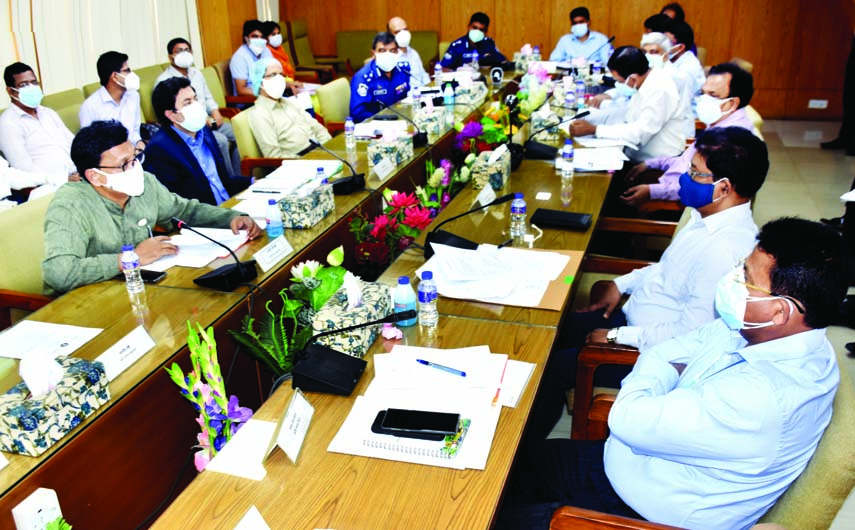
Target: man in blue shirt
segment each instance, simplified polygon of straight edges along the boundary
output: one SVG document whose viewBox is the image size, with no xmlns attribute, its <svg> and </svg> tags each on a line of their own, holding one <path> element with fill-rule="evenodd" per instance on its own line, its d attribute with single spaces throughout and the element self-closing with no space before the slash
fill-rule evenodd
<svg viewBox="0 0 855 530">
<path fill-rule="evenodd" d="M 569 62 L 576 58 L 583 58 L 590 61 L 596 61 L 606 66 L 609 58 L 609 51 L 608 40 L 606 35 L 590 30 L 590 13 L 586 7 L 577 7 L 571 11 L 569 16 L 571 23 L 571 33 L 561 37 L 555 49 L 550 56 L 550 61 Z"/>
<path fill-rule="evenodd" d="M 380 111 L 382 107 L 379 103 L 389 106 L 406 97 L 410 87 L 410 71 L 408 62 L 399 62 L 398 46 L 395 38 L 390 32 L 383 32 L 376 35 L 372 44 L 372 59 L 361 68 L 354 76 L 351 83 L 350 115 L 356 123 L 360 122 Z"/>
<path fill-rule="evenodd" d="M 272 54 L 267 46 L 267 42 L 263 35 L 263 23 L 258 20 L 247 20 L 243 26 L 243 36 L 244 44 L 237 49 L 231 58 L 229 67 L 233 82 L 234 95 L 254 96 L 250 80 L 250 73 L 253 64 L 263 58 L 272 58 Z"/>
<path fill-rule="evenodd" d="M 196 199 L 201 202 L 216 205 L 220 204 L 249 185 L 250 178 L 229 175 L 220 150 L 211 130 L 206 123 L 208 116 L 204 106 L 197 98 L 189 79 L 184 77 L 173 77 L 163 81 L 156 86 L 152 95 L 152 103 L 161 128 L 152 138 L 147 147 L 144 169 L 155 175 L 160 182 L 171 191 L 187 199 Z"/>
<path fill-rule="evenodd" d="M 548 528 L 552 511 L 564 504 L 681 527 L 713 530 L 748 529 L 765 513 L 805 469 L 832 417 L 832 403 L 840 378 L 833 348 L 824 334 L 848 288 L 848 260 L 841 236 L 828 226 L 795 218 L 784 218 L 765 224 L 752 254 L 717 283 L 716 308 L 721 318 L 679 337 L 642 351 L 631 374 L 625 380 L 608 417 L 610 436 L 606 442 L 561 439 L 541 440 L 524 447 L 516 462 L 496 528 Z"/>
<path fill-rule="evenodd" d="M 493 39 L 486 35 L 490 22 L 489 16 L 482 12 L 476 12 L 470 18 L 468 34 L 452 42 L 440 63 L 444 71 L 453 71 L 465 64 L 471 63 L 477 51 L 479 65 L 486 66 L 496 66 L 507 61 L 506 57 L 498 50 Z"/>
</svg>

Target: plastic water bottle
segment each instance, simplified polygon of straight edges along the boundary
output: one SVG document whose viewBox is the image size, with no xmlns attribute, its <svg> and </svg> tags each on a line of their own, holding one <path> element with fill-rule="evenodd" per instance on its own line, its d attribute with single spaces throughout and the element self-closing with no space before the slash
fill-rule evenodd
<svg viewBox="0 0 855 530">
<path fill-rule="evenodd" d="M 348 116 L 345 121 L 344 130 L 346 146 L 348 150 L 355 148 L 356 144 L 355 131 L 355 125 L 352 117 Z"/>
<path fill-rule="evenodd" d="M 409 310 L 416 310 L 416 295 L 413 290 L 408 276 L 401 276 L 398 280 L 398 284 L 395 289 L 393 294 L 394 312 L 399 313 Z M 399 321 L 397 324 L 403 327 L 414 325 L 418 321 L 416 317 L 410 319 Z"/>
<path fill-rule="evenodd" d="M 515 239 L 519 238 L 521 239 L 527 233 L 526 222 L 526 203 L 523 194 L 518 192 L 511 203 L 510 210 L 510 237 Z"/>
<path fill-rule="evenodd" d="M 567 139 L 561 152 L 562 154 L 561 174 L 562 178 L 572 178 L 574 175 L 574 151 L 573 142 L 571 139 Z"/>
<path fill-rule="evenodd" d="M 575 93 L 577 108 L 580 110 L 584 109 L 585 101 L 586 88 L 585 81 L 580 77 L 576 82 Z"/>
<path fill-rule="evenodd" d="M 576 108 L 576 98 L 574 90 L 569 90 L 565 92 L 564 105 L 565 109 L 571 110 Z"/>
<path fill-rule="evenodd" d="M 325 175 L 324 168 L 319 166 L 316 170 L 316 181 L 320 183 L 323 183 L 327 180 Z"/>
<path fill-rule="evenodd" d="M 133 245 L 123 245 L 120 259 L 121 263 L 121 268 L 125 276 L 127 292 L 131 295 L 135 295 L 143 292 L 145 288 L 140 271 L 140 260 L 134 249 Z"/>
<path fill-rule="evenodd" d="M 477 50 L 476 49 L 473 53 L 471 63 L 472 67 L 476 70 L 480 69 L 479 62 L 479 54 Z"/>
<path fill-rule="evenodd" d="M 434 68 L 434 83 L 437 88 L 441 87 L 442 75 L 442 68 L 441 64 L 437 61 Z"/>
<path fill-rule="evenodd" d="M 443 105 L 447 107 L 453 107 L 454 105 L 455 96 L 454 91 L 451 84 L 449 83 L 445 85 L 443 93 Z"/>
<path fill-rule="evenodd" d="M 413 87 L 411 93 L 412 91 L 412 102 L 414 110 L 418 111 L 421 107 L 421 91 L 420 87 Z"/>
<path fill-rule="evenodd" d="M 532 52 L 532 60 L 535 61 L 541 61 L 542 58 L 540 48 L 539 46 L 534 46 Z"/>
<path fill-rule="evenodd" d="M 436 327 L 438 322 L 437 299 L 437 288 L 431 271 L 423 271 L 422 278 L 418 286 L 418 321 L 421 326 L 430 327 Z"/>
<path fill-rule="evenodd" d="M 269 199 L 266 215 L 266 224 L 267 222 L 266 230 L 268 238 L 273 239 L 282 235 L 284 231 L 282 215 L 277 202 L 275 199 Z"/>
</svg>

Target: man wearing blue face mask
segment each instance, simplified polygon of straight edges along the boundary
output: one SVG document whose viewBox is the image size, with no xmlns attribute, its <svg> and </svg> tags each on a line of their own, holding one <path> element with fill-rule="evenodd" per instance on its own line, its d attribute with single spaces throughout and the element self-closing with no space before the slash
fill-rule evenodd
<svg viewBox="0 0 855 530">
<path fill-rule="evenodd" d="M 379 103 L 389 106 L 406 97 L 410 87 L 410 70 L 409 63 L 400 62 L 397 43 L 394 35 L 388 32 L 383 32 L 376 35 L 372 44 L 372 53 L 373 59 L 364 65 L 354 76 L 351 83 L 350 115 L 356 123 L 360 122 L 383 109 Z"/>
<path fill-rule="evenodd" d="M 608 67 L 615 80 L 617 93 L 630 98 L 622 123 L 596 125 L 586 120 L 574 120 L 569 127 L 574 138 L 578 136 L 594 135 L 599 138 L 622 140 L 637 147 L 627 149 L 627 155 L 633 160 L 641 161 L 658 156 L 676 156 L 684 150 L 685 140 L 678 90 L 672 77 L 661 68 L 652 69 L 643 50 L 632 46 L 622 46 L 616 50 L 609 60 Z"/>
<path fill-rule="evenodd" d="M 252 19 L 245 22 L 243 26 L 243 44 L 235 52 L 231 58 L 229 66 L 233 82 L 234 95 L 254 96 L 250 79 L 250 75 L 253 64 L 263 58 L 273 58 L 272 54 L 267 46 L 267 41 L 263 38 L 264 28 L 262 21 Z"/>
<path fill-rule="evenodd" d="M 643 348 L 631 373 L 624 380 L 608 419 L 610 435 L 606 442 L 557 439 L 536 441 L 519 453 L 496 528 L 548 528 L 550 515 L 562 503 L 681 527 L 713 530 L 748 529 L 771 507 L 808 465 L 832 416 L 832 404 L 840 378 L 834 351 L 823 329 L 830 324 L 847 290 L 849 261 L 841 236 L 830 228 L 806 220 L 787 218 L 767 223 L 757 237 L 757 246 L 745 261 L 716 283 L 715 306 L 721 318 L 652 348 Z"/>
<path fill-rule="evenodd" d="M 714 128 L 700 136 L 696 142 L 696 152 L 690 168 L 681 178 L 680 200 L 693 209 L 690 222 L 676 234 L 659 262 L 609 281 L 597 281 L 591 289 L 589 305 L 576 312 L 567 314 L 555 346 L 530 422 L 531 436 L 543 438 L 549 434 L 562 413 L 566 391 L 575 386 L 577 351 L 586 341 L 623 344 L 644 349 L 687 332 L 715 319 L 714 301 L 716 285 L 720 278 L 751 252 L 757 230 L 751 211 L 751 201 L 764 182 L 769 168 L 768 151 L 765 143 L 744 128 Z M 625 367 L 607 366 L 597 372 L 597 386 L 616 386 L 626 372 Z"/>
<path fill-rule="evenodd" d="M 477 55 L 480 66 L 497 66 L 507 61 L 506 57 L 498 50 L 493 39 L 486 36 L 490 23 L 490 17 L 482 12 L 476 12 L 470 18 L 468 34 L 452 42 L 440 63 L 444 71 L 453 71 L 465 64 L 470 64 Z"/>
<path fill-rule="evenodd" d="M 608 62 L 609 54 L 608 40 L 606 36 L 590 29 L 590 13 L 587 7 L 576 7 L 569 14 L 571 25 L 571 33 L 561 37 L 555 49 L 550 56 L 549 60 L 567 62 L 577 58 L 583 58 L 589 61 L 595 61 L 604 65 Z"/>
</svg>

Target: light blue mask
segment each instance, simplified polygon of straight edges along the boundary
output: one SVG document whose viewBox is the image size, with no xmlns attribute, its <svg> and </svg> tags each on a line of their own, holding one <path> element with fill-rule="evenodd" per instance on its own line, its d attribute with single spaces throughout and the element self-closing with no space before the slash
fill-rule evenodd
<svg viewBox="0 0 855 530">
<path fill-rule="evenodd" d="M 638 89 L 633 87 L 629 87 L 626 83 L 619 82 L 615 82 L 615 87 L 618 95 L 623 97 L 630 98 L 637 93 Z"/>
</svg>

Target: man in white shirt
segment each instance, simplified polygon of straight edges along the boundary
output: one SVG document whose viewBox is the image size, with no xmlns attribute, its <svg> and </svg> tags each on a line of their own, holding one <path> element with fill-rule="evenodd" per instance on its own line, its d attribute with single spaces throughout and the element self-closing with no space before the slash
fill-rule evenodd
<svg viewBox="0 0 855 530">
<path fill-rule="evenodd" d="M 591 20 L 589 10 L 585 7 L 576 7 L 570 13 L 571 33 L 562 36 L 550 56 L 550 61 L 569 62 L 579 58 L 600 63 L 604 65 L 608 62 L 609 54 L 608 38 L 604 34 L 590 30 Z"/>
<path fill-rule="evenodd" d="M 394 35 L 398 46 L 400 61 L 409 63 L 411 78 L 410 84 L 411 88 L 422 87 L 430 84 L 431 80 L 430 76 L 425 70 L 422 60 L 418 51 L 410 46 L 411 36 L 406 21 L 400 17 L 392 17 L 387 24 L 387 30 Z"/>
<path fill-rule="evenodd" d="M 686 528 L 713 530 L 748 529 L 771 507 L 806 467 L 831 419 L 833 398 L 840 378 L 834 351 L 824 333 L 848 288 L 848 260 L 841 236 L 830 228 L 805 220 L 786 217 L 764 225 L 753 253 L 718 282 L 715 300 L 720 318 L 682 336 L 642 351 L 630 375 L 625 380 L 608 417 L 610 436 L 606 442 L 560 439 L 540 440 L 525 447 L 517 459 L 496 528 L 548 528 L 552 511 L 564 504 Z"/>
<path fill-rule="evenodd" d="M 674 67 L 684 73 L 691 81 L 691 89 L 693 95 L 697 94 L 701 89 L 705 81 L 705 75 L 703 67 L 695 54 L 691 51 L 694 46 L 694 34 L 693 30 L 689 24 L 685 22 L 672 21 L 669 25 L 666 34 L 671 42 L 671 48 L 669 52 L 670 60 Z"/>
<path fill-rule="evenodd" d="M 11 196 L 13 191 L 28 188 L 35 188 L 28 194 L 28 199 L 34 199 L 53 192 L 61 185 L 69 179 L 64 173 L 49 175 L 20 170 L 9 166 L 8 162 L 0 155 L 0 211 L 8 206 L 12 206 L 16 203 L 6 199 Z"/>
<path fill-rule="evenodd" d="M 86 127 L 94 121 L 106 121 L 115 120 L 120 122 L 129 132 L 129 141 L 141 148 L 145 148 L 140 136 L 141 112 L 139 91 L 140 83 L 140 78 L 129 68 L 127 55 L 116 51 L 108 51 L 100 56 L 96 65 L 100 83 L 102 87 L 88 97 L 81 106 L 79 116 L 81 128 Z"/>
<path fill-rule="evenodd" d="M 11 167 L 36 175 L 43 175 L 33 185 L 45 184 L 49 181 L 58 184 L 67 181 L 71 175 L 76 180 L 76 170 L 70 156 L 70 147 L 73 135 L 55 111 L 41 105 L 43 94 L 40 84 L 31 67 L 23 63 L 18 62 L 8 66 L 3 74 L 11 104 L 0 116 L 0 149 Z M 31 187 L 27 185 L 19 187 Z"/>
<path fill-rule="evenodd" d="M 167 45 L 170 66 L 156 78 L 155 86 L 167 79 L 174 77 L 187 77 L 196 94 L 197 100 L 203 104 L 210 118 L 208 124 L 211 128 L 230 175 L 240 175 L 240 156 L 234 144 L 235 140 L 234 134 L 231 124 L 223 119 L 219 111 L 219 106 L 212 95 L 202 72 L 192 66 L 194 61 L 190 43 L 181 37 L 172 39 Z"/>
<path fill-rule="evenodd" d="M 691 221 L 677 233 L 659 262 L 609 281 L 599 281 L 592 286 L 588 306 L 574 313 L 567 314 L 552 354 L 530 422 L 530 434 L 535 437 L 546 437 L 560 417 L 567 390 L 575 386 L 577 350 L 587 341 L 622 344 L 645 349 L 690 331 L 716 318 L 714 299 L 717 281 L 751 252 L 757 230 L 751 211 L 751 201 L 764 182 L 769 166 L 768 151 L 764 142 L 742 127 L 715 128 L 700 136 L 696 143 L 696 152 L 690 168 L 681 178 L 680 199 L 693 210 Z M 615 386 L 626 373 L 625 367 L 607 366 L 597 372 L 597 386 Z M 623 307 L 619 307 L 624 296 L 630 296 Z"/>
<path fill-rule="evenodd" d="M 618 94 L 630 97 L 623 123 L 604 125 L 595 125 L 585 120 L 574 120 L 570 126 L 572 136 L 576 137 L 594 134 L 596 137 L 622 140 L 637 147 L 627 149 L 627 154 L 632 160 L 641 161 L 657 156 L 676 156 L 685 149 L 685 137 L 681 120 L 679 95 L 673 79 L 661 69 L 651 69 L 643 51 L 633 46 L 624 46 L 617 49 L 607 63 L 615 82 Z"/>
</svg>

